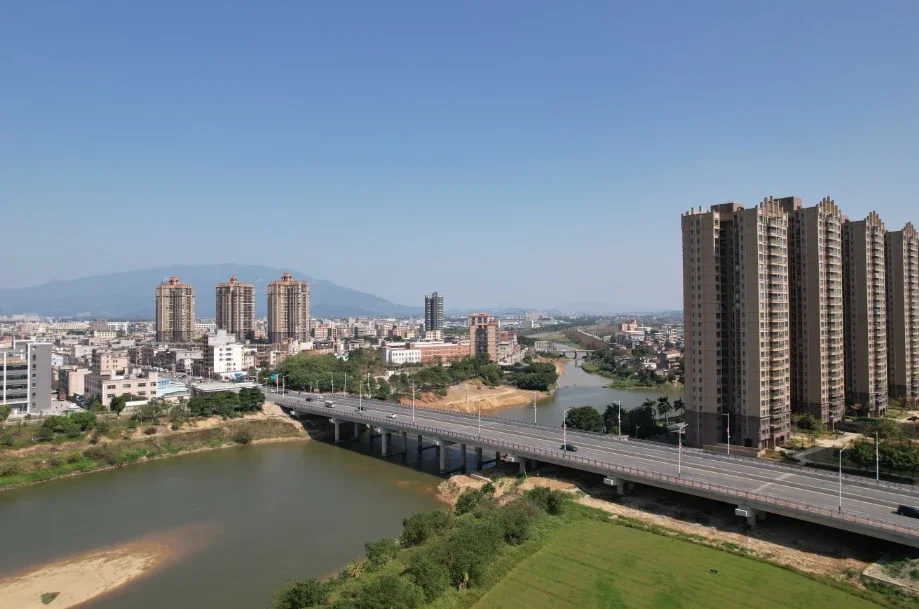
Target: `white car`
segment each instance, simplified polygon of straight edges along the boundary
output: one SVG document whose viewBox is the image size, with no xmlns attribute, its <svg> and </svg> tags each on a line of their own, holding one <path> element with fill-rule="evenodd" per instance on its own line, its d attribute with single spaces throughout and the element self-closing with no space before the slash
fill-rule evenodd
<svg viewBox="0 0 919 609">
<path fill-rule="evenodd" d="M 398 416 L 394 413 L 391 412 L 387 414 L 387 417 L 391 419 L 396 419 L 397 417 Z"/>
</svg>

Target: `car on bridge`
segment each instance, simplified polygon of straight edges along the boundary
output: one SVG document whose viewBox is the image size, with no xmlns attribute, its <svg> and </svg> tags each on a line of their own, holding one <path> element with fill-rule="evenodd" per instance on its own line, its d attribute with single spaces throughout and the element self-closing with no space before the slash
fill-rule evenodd
<svg viewBox="0 0 919 609">
<path fill-rule="evenodd" d="M 570 443 L 565 444 L 561 445 L 560 449 L 564 451 L 571 452 L 577 452 L 577 446 L 574 445 Z"/>
<path fill-rule="evenodd" d="M 919 508 L 907 505 L 899 505 L 895 513 L 898 515 L 900 515 L 912 518 L 919 518 Z"/>
<path fill-rule="evenodd" d="M 325 406 L 328 408 L 334 408 L 335 406 L 335 404 L 333 402 L 329 401 L 325 401 Z"/>
<path fill-rule="evenodd" d="M 397 417 L 396 413 L 391 412 L 387 414 L 387 418 L 394 419 L 398 418 Z"/>
</svg>

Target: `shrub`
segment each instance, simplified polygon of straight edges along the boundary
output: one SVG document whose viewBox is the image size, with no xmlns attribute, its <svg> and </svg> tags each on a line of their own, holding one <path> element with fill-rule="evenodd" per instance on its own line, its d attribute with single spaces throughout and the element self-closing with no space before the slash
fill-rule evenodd
<svg viewBox="0 0 919 609">
<path fill-rule="evenodd" d="M 59 467 L 63 465 L 64 461 L 61 457 L 55 455 L 50 457 L 47 462 L 48 466 L 54 468 Z"/>
<path fill-rule="evenodd" d="M 22 473 L 22 466 L 17 463 L 2 463 L 0 466 L 0 478 L 13 476 Z"/>
<path fill-rule="evenodd" d="M 430 603 L 443 594 L 450 585 L 450 573 L 446 567 L 436 561 L 429 555 L 425 553 L 418 553 L 413 556 L 407 573 L 411 580 L 423 590 L 426 600 Z"/>
<path fill-rule="evenodd" d="M 173 422 L 170 426 L 170 427 L 172 431 L 177 431 L 181 428 L 181 424 L 177 423 L 178 422 Z"/>
<path fill-rule="evenodd" d="M 310 577 L 309 579 L 292 580 L 286 583 L 276 595 L 272 604 L 272 609 L 301 609 L 325 604 L 328 600 L 330 590 L 328 585 Z"/>
<path fill-rule="evenodd" d="M 88 429 L 92 429 L 97 423 L 97 418 L 95 413 L 91 412 L 78 412 L 71 415 L 69 418 L 71 422 L 79 427 L 82 432 Z"/>
<path fill-rule="evenodd" d="M 533 509 L 532 505 L 518 502 L 507 506 L 498 512 L 498 521 L 503 531 L 505 542 L 511 545 L 517 545 L 521 544 L 529 538 L 530 532 L 532 527 L 533 517 L 527 510 L 527 508 Z"/>
<path fill-rule="evenodd" d="M 108 465 L 115 465 L 120 463 L 120 457 L 118 451 L 109 444 L 104 444 L 91 447 L 82 452 L 85 458 L 96 462 L 103 466 Z"/>
<path fill-rule="evenodd" d="M 154 426 L 149 426 L 144 429 L 143 433 L 146 435 L 155 435 L 157 432 L 157 428 Z"/>
<path fill-rule="evenodd" d="M 131 429 L 136 429 L 138 426 L 138 422 L 137 420 L 132 418 L 128 422 L 127 427 Z"/>
<path fill-rule="evenodd" d="M 493 496 L 496 492 L 496 488 L 492 482 L 488 482 L 480 488 L 483 495 L 489 496 Z"/>
<path fill-rule="evenodd" d="M 449 517 L 446 513 L 439 511 L 424 513 L 419 513 L 404 519 L 403 520 L 403 532 L 400 538 L 401 544 L 405 547 L 409 547 L 423 543 L 431 537 L 446 528 L 449 521 Z"/>
<path fill-rule="evenodd" d="M 103 420 L 97 420 L 94 426 L 94 428 L 97 432 L 101 434 L 106 433 L 110 431 L 110 426 L 108 422 Z"/>
<path fill-rule="evenodd" d="M 0 445 L 10 447 L 14 446 L 15 440 L 11 434 L 6 434 L 0 438 Z"/>
<path fill-rule="evenodd" d="M 246 428 L 241 428 L 236 430 L 235 430 L 232 436 L 233 441 L 241 445 L 247 445 L 251 443 L 254 438 L 254 434 L 250 429 Z"/>
<path fill-rule="evenodd" d="M 94 445 L 98 443 L 100 439 L 100 435 L 97 429 L 90 436 L 88 440 L 90 444 Z"/>
<path fill-rule="evenodd" d="M 66 428 L 65 435 L 69 438 L 75 438 L 79 437 L 82 433 L 78 425 L 74 424 Z"/>
<path fill-rule="evenodd" d="M 469 582 L 474 584 L 480 582 L 485 574 L 488 566 L 493 560 L 503 540 L 503 530 L 493 519 L 471 520 L 460 524 L 452 531 L 447 541 L 432 548 L 433 556 L 448 569 L 452 584 L 459 586 Z"/>
<path fill-rule="evenodd" d="M 543 487 L 537 487 L 526 492 L 525 495 L 527 499 L 535 505 L 541 508 L 551 515 L 559 515 L 564 511 L 564 507 L 567 497 L 563 492 Z"/>
<path fill-rule="evenodd" d="M 392 575 L 388 575 L 380 578 L 362 587 L 358 594 L 357 608 L 362 609 L 416 609 L 425 603 L 425 593 L 421 588 L 406 578 Z"/>
<path fill-rule="evenodd" d="M 42 428 L 47 428 L 54 432 L 59 432 L 63 433 L 67 428 L 74 425 L 66 416 L 50 416 L 46 417 L 42 425 Z"/>
<path fill-rule="evenodd" d="M 377 541 L 365 543 L 368 567 L 375 568 L 382 566 L 398 553 L 399 546 L 395 539 L 388 538 L 384 538 Z"/>
<path fill-rule="evenodd" d="M 37 432 L 36 437 L 38 441 L 51 441 L 54 437 L 54 433 L 51 428 L 42 426 Z"/>
<path fill-rule="evenodd" d="M 457 515 L 461 515 L 472 511 L 484 498 L 484 494 L 479 490 L 469 489 L 460 494 L 457 500 L 454 510 Z"/>
<path fill-rule="evenodd" d="M 82 455 L 78 453 L 73 453 L 68 456 L 67 461 L 68 463 L 73 464 L 78 463 L 84 460 Z"/>
</svg>

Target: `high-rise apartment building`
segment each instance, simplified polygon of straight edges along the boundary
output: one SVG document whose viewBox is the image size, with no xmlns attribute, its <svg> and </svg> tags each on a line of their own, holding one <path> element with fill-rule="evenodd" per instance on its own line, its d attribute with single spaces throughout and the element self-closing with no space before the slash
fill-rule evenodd
<svg viewBox="0 0 919 609">
<path fill-rule="evenodd" d="M 0 404 L 11 406 L 11 414 L 37 414 L 44 410 L 50 409 L 51 395 L 51 353 L 52 345 L 31 340 L 14 340 L 11 348 L 0 348 Z"/>
<path fill-rule="evenodd" d="M 425 331 L 430 332 L 443 331 L 444 323 L 444 313 L 443 296 L 438 294 L 436 291 L 431 294 L 425 296 Z"/>
<path fill-rule="evenodd" d="M 194 327 L 195 311 L 194 286 L 187 284 L 182 284 L 177 277 L 173 276 L 169 280 L 158 285 L 156 289 L 156 342 L 190 343 L 195 337 Z"/>
<path fill-rule="evenodd" d="M 284 273 L 280 281 L 273 281 L 268 284 L 268 338 L 270 343 L 279 343 L 287 339 L 302 341 L 309 341 L 310 331 L 310 298 L 308 281 L 294 281 L 290 273 Z"/>
<path fill-rule="evenodd" d="M 229 282 L 217 284 L 216 289 L 216 329 L 225 330 L 242 340 L 253 338 L 255 323 L 255 289 L 253 284 L 245 283 L 239 283 L 235 275 L 230 278 Z"/>
<path fill-rule="evenodd" d="M 686 384 L 685 403 L 688 442 L 695 446 L 727 441 L 752 447 L 768 447 L 783 443 L 790 435 L 790 397 L 788 251 L 788 217 L 779 202 L 770 198 L 750 210 L 734 203 L 713 206 L 709 212 L 696 208 L 682 216 L 684 295 L 685 367 Z"/>
<path fill-rule="evenodd" d="M 802 208 L 800 198 L 792 197 L 778 200 L 789 216 L 788 229 L 790 312 L 790 374 L 791 406 L 794 413 L 807 413 L 830 424 L 842 420 L 845 406 L 845 383 L 842 231 L 843 214 L 830 198 L 825 198 L 815 207 Z"/>
<path fill-rule="evenodd" d="M 864 220 L 843 222 L 844 309 L 845 319 L 846 403 L 866 407 L 871 414 L 884 415 L 888 402 L 887 335 L 886 299 L 885 227 L 877 213 L 872 211 Z"/>
<path fill-rule="evenodd" d="M 919 400 L 919 237 L 912 223 L 907 223 L 903 230 L 887 232 L 885 241 L 886 251 L 887 342 L 888 358 L 888 382 L 889 396 L 902 400 L 909 406 L 915 406 Z"/>
<path fill-rule="evenodd" d="M 487 313 L 471 314 L 469 323 L 470 333 L 470 354 L 473 356 L 485 355 L 492 361 L 497 361 L 498 329 L 498 325 L 497 321 L 492 319 Z"/>
</svg>

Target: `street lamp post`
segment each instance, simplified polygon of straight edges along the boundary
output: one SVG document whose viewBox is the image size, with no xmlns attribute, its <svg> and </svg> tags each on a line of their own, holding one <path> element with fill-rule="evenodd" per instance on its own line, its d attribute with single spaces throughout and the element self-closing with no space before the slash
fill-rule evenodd
<svg viewBox="0 0 919 609">
<path fill-rule="evenodd" d="M 571 410 L 571 407 L 563 411 L 563 452 L 567 453 L 567 412 Z"/>
<path fill-rule="evenodd" d="M 415 420 L 415 382 L 413 378 L 412 383 L 412 421 L 414 424 Z"/>
<path fill-rule="evenodd" d="M 481 436 L 481 407 L 479 403 L 478 412 L 478 434 L 480 438 Z"/>
<path fill-rule="evenodd" d="M 727 454 L 730 455 L 730 430 L 731 432 L 730 423 L 730 412 L 726 413 L 723 413 L 723 416 L 727 417 L 727 425 L 726 429 L 727 437 Z"/>
<path fill-rule="evenodd" d="M 616 400 L 612 403 L 617 403 L 617 439 L 621 440 L 621 400 Z"/>
<path fill-rule="evenodd" d="M 685 428 L 687 424 L 683 423 L 678 429 L 678 477 L 681 477 L 681 464 L 682 442 L 682 436 L 684 432 Z"/>
<path fill-rule="evenodd" d="M 839 452 L 839 502 L 838 509 L 839 513 L 842 513 L 842 455 L 846 447 L 842 447 Z"/>
<path fill-rule="evenodd" d="M 537 418 L 536 402 L 536 398 L 534 398 L 533 403 L 534 421 L 534 425 L 538 424 L 537 423 L 536 416 Z"/>
<path fill-rule="evenodd" d="M 879 482 L 879 435 L 877 431 L 875 432 L 876 437 L 875 450 L 876 462 L 876 482 L 880 483 Z"/>
</svg>

